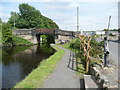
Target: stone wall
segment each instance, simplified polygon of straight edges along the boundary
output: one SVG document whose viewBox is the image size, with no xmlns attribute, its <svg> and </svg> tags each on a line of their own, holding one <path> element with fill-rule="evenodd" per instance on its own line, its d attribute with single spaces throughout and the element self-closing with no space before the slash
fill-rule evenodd
<svg viewBox="0 0 120 90">
<path fill-rule="evenodd" d="M 67 41 L 68 40 L 69 42 L 72 38 L 69 36 L 58 35 L 58 40 L 62 40 Z"/>
<path fill-rule="evenodd" d="M 37 41 L 36 36 L 28 35 L 16 35 L 23 38 L 33 43 L 33 44 L 37 44 Z"/>
<path fill-rule="evenodd" d="M 111 83 L 113 81 L 113 78 L 110 78 L 110 76 L 112 73 L 111 72 L 113 71 L 112 68 L 103 68 L 103 66 L 99 66 L 99 65 L 97 65 L 93 67 L 93 66 L 90 66 L 90 72 L 92 75 L 93 80 L 95 81 L 99 88 L 106 88 L 106 89 L 110 89 L 110 88 L 118 88 L 118 85 L 116 84 Z M 114 72 L 113 72 L 114 73 Z M 114 77 L 114 76 L 113 77 Z"/>
</svg>

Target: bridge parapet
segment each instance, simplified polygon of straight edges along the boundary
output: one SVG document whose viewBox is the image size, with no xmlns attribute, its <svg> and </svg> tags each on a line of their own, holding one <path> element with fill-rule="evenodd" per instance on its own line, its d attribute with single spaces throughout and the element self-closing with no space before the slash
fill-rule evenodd
<svg viewBox="0 0 120 90">
<path fill-rule="evenodd" d="M 34 35 L 39 34 L 44 35 L 42 34 L 49 35 L 47 34 L 54 35 L 58 35 L 71 36 L 75 36 L 76 34 L 76 32 L 74 31 L 69 31 L 57 29 L 13 29 L 12 32 L 13 34 L 18 35 Z"/>
<path fill-rule="evenodd" d="M 32 29 L 13 29 L 12 32 L 14 35 L 30 35 L 32 33 L 31 30 Z"/>
<path fill-rule="evenodd" d="M 32 34 L 50 34 L 54 35 L 54 30 L 52 29 L 32 29 L 31 32 L 32 30 Z"/>
<path fill-rule="evenodd" d="M 75 36 L 76 32 L 72 31 L 59 30 L 55 30 L 55 34 L 60 35 L 71 36 Z"/>
</svg>

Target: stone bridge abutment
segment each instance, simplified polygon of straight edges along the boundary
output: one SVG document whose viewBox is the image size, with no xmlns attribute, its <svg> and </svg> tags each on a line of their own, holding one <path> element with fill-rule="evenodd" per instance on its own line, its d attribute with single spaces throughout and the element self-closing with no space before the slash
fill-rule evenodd
<svg viewBox="0 0 120 90">
<path fill-rule="evenodd" d="M 65 40 L 63 41 L 67 40 L 68 40 L 68 41 L 74 37 L 75 37 L 76 33 L 77 32 L 70 31 L 60 30 L 46 29 L 13 29 L 12 32 L 14 35 L 21 37 L 25 39 L 26 39 L 34 44 L 40 44 L 41 42 L 41 38 L 42 40 L 41 35 L 53 35 L 55 39 L 56 41 L 56 39 L 59 40 Z"/>
</svg>

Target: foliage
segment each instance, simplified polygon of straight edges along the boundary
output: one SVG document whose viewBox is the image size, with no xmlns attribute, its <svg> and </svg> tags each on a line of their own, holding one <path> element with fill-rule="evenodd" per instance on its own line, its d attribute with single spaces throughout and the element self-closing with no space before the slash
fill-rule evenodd
<svg viewBox="0 0 120 90">
<path fill-rule="evenodd" d="M 32 71 L 27 77 L 16 85 L 15 86 L 14 88 L 38 88 L 42 87 L 43 84 L 45 80 L 53 71 L 56 65 L 61 59 L 65 52 L 64 50 L 59 49 L 59 48 L 54 46 L 54 48 L 58 51 L 56 53 L 46 60 L 41 63 L 40 64 L 37 68 Z"/>
<path fill-rule="evenodd" d="M 80 46 L 79 46 L 80 44 L 76 44 L 80 42 L 77 42 L 80 39 L 77 38 L 70 41 L 69 43 L 64 43 L 64 44 L 56 44 L 64 48 L 71 50 L 71 51 L 75 52 L 75 50 L 79 50 Z M 74 43 L 76 43 L 75 46 Z M 74 49 L 77 48 L 77 49 Z M 76 47 L 77 46 L 77 47 Z"/>
<path fill-rule="evenodd" d="M 119 29 L 110 29 L 109 31 L 119 31 Z M 102 30 L 104 31 L 108 31 L 109 30 L 107 29 Z"/>
<path fill-rule="evenodd" d="M 55 43 L 54 36 L 50 35 L 47 35 L 47 39 L 46 37 L 47 41 L 48 44 Z"/>
<path fill-rule="evenodd" d="M 19 14 L 15 12 L 11 12 L 10 15 L 11 13 L 11 17 L 9 19 L 8 23 L 11 24 L 12 27 L 14 27 L 14 23 L 15 23 L 15 27 L 19 27 L 20 23 L 19 25 Z"/>
<path fill-rule="evenodd" d="M 51 55 L 55 52 L 55 48 L 54 50 L 50 45 L 51 44 L 45 43 L 41 43 L 43 44 L 40 44 L 41 49 L 43 52 L 48 54 Z"/>
<path fill-rule="evenodd" d="M 0 30 L 0 46 L 2 43 L 2 32 Z"/>
<path fill-rule="evenodd" d="M 13 36 L 13 45 L 17 46 L 18 45 L 23 45 L 30 44 L 28 45 L 33 44 L 27 40 L 22 38 L 22 37 Z"/>
<path fill-rule="evenodd" d="M 83 54 L 84 54 L 82 50 L 80 50 L 80 40 L 77 38 L 72 40 L 71 39 L 70 43 L 66 43 L 61 45 L 59 43 L 58 45 L 64 48 L 71 50 L 73 52 L 75 52 L 76 56 L 76 64 L 77 72 L 79 75 L 83 75 L 85 72 L 85 65 L 84 67 L 85 64 Z"/>
<path fill-rule="evenodd" d="M 110 29 L 112 30 L 108 30 L 111 31 L 119 31 L 119 29 Z"/>
<path fill-rule="evenodd" d="M 21 4 L 19 4 L 19 13 L 13 12 L 11 12 L 11 16 L 8 22 L 9 23 L 13 26 L 14 26 L 14 21 L 15 19 L 15 24 L 16 28 L 29 28 L 27 29 L 34 28 L 47 28 L 52 29 L 59 28 L 57 24 L 50 19 L 42 15 L 40 11 L 37 10 L 33 7 L 25 3 Z"/>
<path fill-rule="evenodd" d="M 55 43 L 54 40 L 54 36 L 50 35 L 41 35 L 42 39 L 42 43 L 45 44 L 51 45 L 49 44 L 54 43 Z"/>
<path fill-rule="evenodd" d="M 2 44 L 2 21 L 0 17 L 0 44 Z"/>
<path fill-rule="evenodd" d="M 100 57 L 101 59 L 103 55 L 103 50 L 104 42 L 102 41 L 100 42 L 96 41 L 96 35 L 93 35 L 90 42 L 91 49 L 90 52 L 90 56 L 96 58 Z M 82 59 L 84 59 L 83 55 L 84 57 L 84 51 L 81 47 L 80 49 L 80 43 L 81 45 L 79 38 L 77 38 L 71 41 L 72 42 L 65 44 L 59 46 L 61 46 L 68 49 L 74 51 L 71 49 L 75 49 L 77 52 L 78 53 L 77 56 L 78 57 Z"/>
<path fill-rule="evenodd" d="M 12 45 L 10 46 L 15 45 L 20 45 L 27 44 L 31 44 L 31 42 L 29 42 L 29 41 L 24 39 L 21 37 L 19 37 L 12 35 L 11 25 L 8 23 L 2 23 L 2 37 L 1 36 L 0 38 L 2 38 L 2 39 L 1 43 L 2 41 L 3 45 Z"/>
<path fill-rule="evenodd" d="M 104 29 L 103 31 L 108 31 L 108 29 Z"/>
<path fill-rule="evenodd" d="M 0 17 L 0 23 L 2 23 L 2 19 Z"/>
<path fill-rule="evenodd" d="M 0 42 L 2 42 L 2 21 L 0 17 Z"/>
<path fill-rule="evenodd" d="M 43 45 L 45 43 L 47 43 L 47 36 L 45 35 L 41 35 Z"/>
<path fill-rule="evenodd" d="M 91 49 L 90 54 L 91 57 L 98 58 L 98 55 L 101 59 L 103 55 L 103 49 L 102 51 L 104 44 L 103 40 L 102 42 L 97 42 L 95 38 L 95 36 L 93 36 L 90 42 Z"/>
<path fill-rule="evenodd" d="M 79 75 L 81 75 L 85 74 L 85 65 L 84 67 L 85 63 L 83 59 L 82 61 L 81 58 L 76 57 L 76 59 L 77 65 L 76 63 L 77 67 L 77 71 Z"/>
<path fill-rule="evenodd" d="M 13 44 L 12 33 L 10 24 L 6 23 L 2 23 L 2 39 L 3 45 L 6 44 Z"/>
<path fill-rule="evenodd" d="M 86 65 L 85 62 L 84 51 L 82 47 L 79 46 L 81 46 L 81 42 L 80 42 L 79 38 L 77 38 L 71 41 L 72 42 L 65 44 L 59 46 L 61 46 L 67 49 L 71 50 L 76 53 L 76 59 L 79 64 L 78 63 L 77 69 L 79 70 L 76 70 L 80 73 L 84 72 L 82 73 L 84 74 L 85 69 L 84 70 L 83 67 L 85 68 L 85 65 Z M 98 59 L 103 58 L 103 50 L 104 42 L 102 41 L 100 42 L 96 41 L 96 35 L 93 35 L 91 38 L 90 44 L 91 48 L 90 52 L 90 56 L 94 58 L 94 59 L 91 60 L 90 64 L 93 65 L 97 63 L 98 65 L 100 62 L 100 60 Z"/>
<path fill-rule="evenodd" d="M 70 48 L 80 50 L 80 40 L 78 38 L 76 39 L 71 42 L 70 43 Z"/>
</svg>

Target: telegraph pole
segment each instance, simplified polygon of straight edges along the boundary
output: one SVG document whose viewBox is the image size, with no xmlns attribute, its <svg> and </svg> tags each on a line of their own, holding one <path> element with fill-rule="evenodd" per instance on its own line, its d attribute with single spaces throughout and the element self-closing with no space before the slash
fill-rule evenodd
<svg viewBox="0 0 120 90">
<path fill-rule="evenodd" d="M 108 34 L 109 32 L 108 33 L 110 25 L 111 16 L 109 16 L 109 20 L 108 27 L 107 36 L 108 38 Z"/>
<path fill-rule="evenodd" d="M 110 55 L 108 44 L 108 39 L 109 31 L 110 24 L 111 16 L 109 16 L 108 29 L 107 31 L 105 31 L 104 44 L 104 65 L 105 67 L 109 67 L 108 63 L 109 65 L 109 53 Z"/>
<path fill-rule="evenodd" d="M 77 34 L 79 31 L 79 8 L 77 6 Z"/>
</svg>

